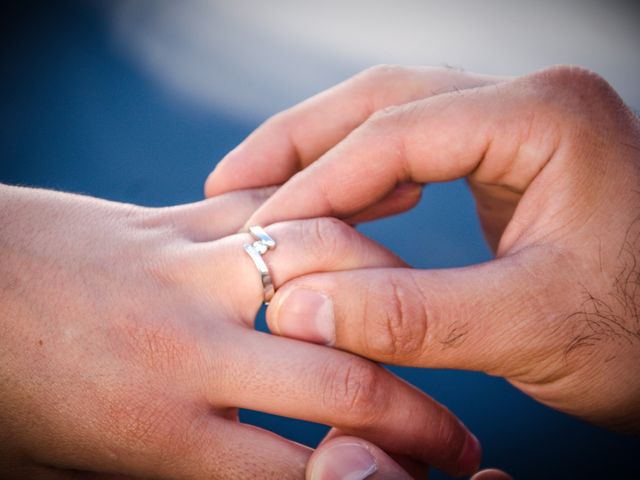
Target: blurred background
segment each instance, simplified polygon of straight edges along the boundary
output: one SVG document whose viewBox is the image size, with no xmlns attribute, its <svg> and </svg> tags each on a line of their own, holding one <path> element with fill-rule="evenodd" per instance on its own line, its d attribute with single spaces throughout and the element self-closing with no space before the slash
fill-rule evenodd
<svg viewBox="0 0 640 480">
<path fill-rule="evenodd" d="M 485 73 L 519 75 L 556 63 L 580 64 L 603 75 L 637 111 L 640 107 L 640 9 L 628 1 L 429 1 L 407 0 L 306 2 L 302 1 L 108 0 L 26 1 L 0 2 L 0 182 L 59 189 L 152 206 L 176 204 L 201 199 L 204 180 L 217 161 L 267 117 L 376 63 L 446 65 Z M 392 368 L 451 409 L 478 435 L 485 448 L 484 465 L 502 467 L 518 478 L 640 478 L 640 441 L 594 428 L 535 403 L 501 380 L 474 373 Z M 362 231 L 398 252 L 407 262 L 422 268 L 466 265 L 491 258 L 482 240 L 470 196 L 463 182 L 429 186 L 419 207 L 408 213 L 360 227 Z M 241 418 L 308 445 L 316 445 L 326 430 L 324 426 L 245 411 Z M 431 478 L 447 478 L 436 471 Z"/>
</svg>

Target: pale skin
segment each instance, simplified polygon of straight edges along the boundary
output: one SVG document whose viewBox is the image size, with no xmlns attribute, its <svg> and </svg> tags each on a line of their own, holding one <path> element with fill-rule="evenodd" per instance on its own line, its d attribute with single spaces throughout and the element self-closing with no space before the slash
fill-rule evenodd
<svg viewBox="0 0 640 480">
<path fill-rule="evenodd" d="M 396 454 L 410 469 L 433 463 L 453 474 L 472 474 L 481 459 L 478 443 L 461 423 L 442 406 L 372 362 L 344 352 L 255 331 L 252 323 L 264 297 L 258 271 L 241 247 L 251 236 L 236 232 L 274 190 L 270 189 L 229 193 L 198 203 L 167 208 L 146 208 L 63 193 L 0 185 L 0 297 L 2 329 L 0 340 L 0 470 L 3 478 L 128 478 L 207 479 L 302 478 L 312 449 L 238 421 L 237 407 L 325 423 Z M 338 220 L 321 218 L 272 224 L 266 230 L 279 244 L 266 255 L 277 288 L 299 275 L 315 272 L 402 266 L 402 260 Z"/>
<path fill-rule="evenodd" d="M 475 370 L 502 377 L 538 401 L 592 423 L 637 434 L 640 430 L 640 121 L 600 76 L 576 67 L 556 67 L 519 78 L 497 78 L 443 69 L 375 67 L 269 120 L 220 163 L 206 182 L 207 196 L 242 188 L 284 184 L 248 221 L 267 225 L 277 221 L 333 215 L 353 223 L 409 209 L 418 202 L 421 184 L 467 178 L 487 240 L 497 256 L 493 261 L 465 268 L 434 270 L 400 268 L 313 274 L 290 281 L 278 290 L 268 311 L 269 328 L 281 335 L 324 344 L 382 362 L 411 366 Z M 362 441 L 363 447 L 374 453 L 380 472 L 397 466 L 372 444 Z M 324 450 L 324 445 L 313 454 L 328 466 L 338 449 Z M 313 458 L 307 475 L 321 469 Z"/>
</svg>

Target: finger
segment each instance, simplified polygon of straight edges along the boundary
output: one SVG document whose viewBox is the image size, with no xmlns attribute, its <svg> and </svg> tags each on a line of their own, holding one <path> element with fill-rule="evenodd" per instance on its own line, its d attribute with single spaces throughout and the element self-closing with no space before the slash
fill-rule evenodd
<svg viewBox="0 0 640 480">
<path fill-rule="evenodd" d="M 206 405 L 196 411 L 182 404 L 174 410 L 175 417 L 153 419 L 157 424 L 149 430 L 138 432 L 138 438 L 101 432 L 103 443 L 97 442 L 100 448 L 93 448 L 89 445 L 79 448 L 77 442 L 61 442 L 50 448 L 46 455 L 49 460 L 45 463 L 69 469 L 125 475 L 138 478 L 179 479 L 187 478 L 207 480 L 213 478 L 253 479 L 258 478 L 276 478 L 299 479 L 304 475 L 304 469 L 311 452 L 308 448 L 261 429 L 212 415 Z M 96 435 L 95 429 L 90 431 L 90 435 Z"/>
<path fill-rule="evenodd" d="M 153 210 L 155 214 L 151 221 L 161 225 L 171 224 L 183 232 L 186 237 L 196 242 L 209 241 L 238 232 L 250 216 L 276 191 L 278 187 L 266 187 L 226 193 L 198 202 L 163 208 Z"/>
<path fill-rule="evenodd" d="M 413 478 L 383 451 L 374 445 L 356 437 L 342 436 L 329 441 L 323 444 L 315 450 L 310 459 L 306 471 L 306 478 L 311 480 L 358 479 L 385 480 L 412 480 Z"/>
<path fill-rule="evenodd" d="M 398 105 L 445 92 L 464 89 L 499 82 L 503 78 L 467 73 L 451 69 L 418 67 L 411 68 L 382 66 L 370 69 L 270 119 L 254 132 L 238 147 L 225 157 L 207 179 L 205 190 L 207 196 L 213 196 L 226 191 L 271 185 L 281 184 L 297 171 L 306 167 L 339 142 L 376 111 L 392 105 Z"/>
<path fill-rule="evenodd" d="M 397 186 L 390 194 L 379 202 L 348 218 L 344 221 L 350 224 L 357 224 L 393 215 L 407 211 L 416 206 L 421 198 L 422 190 L 422 185 L 409 182 Z"/>
<path fill-rule="evenodd" d="M 395 462 L 407 473 L 413 478 L 418 479 L 426 479 L 428 475 L 429 469 L 428 465 L 419 462 L 406 455 L 396 454 L 386 454 Z M 322 440 L 318 447 L 320 447 L 336 438 L 345 436 L 345 433 L 334 427 L 329 430 L 329 431 Z"/>
<path fill-rule="evenodd" d="M 525 78 L 505 84 L 489 86 L 440 95 L 389 109 L 373 116 L 311 166 L 298 173 L 284 185 L 250 218 L 249 222 L 268 224 L 280 220 L 323 216 L 348 217 L 378 202 L 389 194 L 399 183 L 408 182 L 425 183 L 447 181 L 473 174 L 476 181 L 503 185 L 521 193 L 557 150 L 559 133 L 547 115 L 552 109 L 539 106 L 549 100 L 540 91 L 533 80 Z"/>
<path fill-rule="evenodd" d="M 562 356 L 566 350 L 568 322 L 558 320 L 558 313 L 567 308 L 539 278 L 546 269 L 565 269 L 562 256 L 538 246 L 538 251 L 527 251 L 477 266 L 443 270 L 373 269 L 312 275 L 292 280 L 277 292 L 267 311 L 267 321 L 272 331 L 289 337 L 332 345 L 380 362 L 425 367 L 477 370 L 496 375 L 535 381 L 522 366 L 533 365 L 538 358 L 542 364 L 564 365 Z M 565 295 L 579 294 L 568 275 L 559 289 Z"/>
<path fill-rule="evenodd" d="M 309 448 L 283 438 L 271 432 L 253 426 L 216 418 L 206 415 L 199 423 L 188 425 L 188 430 L 185 435 L 183 445 L 167 455 L 161 465 L 157 465 L 153 478 L 190 478 L 206 480 L 213 478 L 253 479 L 260 478 L 279 478 L 297 480 L 303 476 L 305 466 L 311 453 Z"/>
<path fill-rule="evenodd" d="M 472 477 L 471 480 L 512 480 L 512 477 L 505 472 L 495 469 L 487 469 L 479 472 Z"/>
<path fill-rule="evenodd" d="M 236 346 L 211 353 L 211 364 L 220 364 L 223 357 L 225 387 L 223 391 L 218 388 L 220 377 L 204 382 L 203 388 L 210 404 L 234 406 L 335 426 L 345 433 L 359 436 L 374 443 L 389 452 L 407 455 L 418 461 L 434 465 L 451 473 L 471 473 L 476 470 L 481 454 L 478 442 L 451 412 L 418 390 L 379 366 L 361 358 L 336 350 L 235 327 L 227 343 Z"/>
<path fill-rule="evenodd" d="M 288 280 L 307 273 L 371 267 L 407 266 L 402 260 L 380 245 L 364 236 L 348 225 L 336 219 L 322 218 L 291 222 L 285 222 L 266 227 L 266 232 L 277 242 L 275 249 L 266 251 L 263 258 L 269 269 L 273 283 L 276 289 Z M 264 298 L 261 277 L 254 263 L 244 250 L 243 244 L 255 241 L 247 234 L 239 234 L 206 244 L 195 245 L 189 256 L 193 268 L 181 267 L 182 273 L 197 288 L 215 289 L 217 301 L 228 305 L 230 310 L 245 322 L 252 322 Z M 226 291 L 220 292 L 220 285 L 226 286 Z"/>
</svg>

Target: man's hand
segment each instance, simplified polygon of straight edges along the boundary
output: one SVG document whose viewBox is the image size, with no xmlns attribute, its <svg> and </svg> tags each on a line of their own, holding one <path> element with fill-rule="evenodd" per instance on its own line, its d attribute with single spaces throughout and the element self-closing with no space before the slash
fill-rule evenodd
<svg viewBox="0 0 640 480">
<path fill-rule="evenodd" d="M 306 478 L 312 480 L 358 479 L 377 480 L 400 480 L 423 479 L 427 476 L 421 471 L 415 471 L 407 467 L 406 461 L 402 466 L 374 444 L 355 437 L 340 435 L 325 440 L 312 454 L 307 465 Z M 502 471 L 494 469 L 486 469 L 475 474 L 470 480 L 511 480 L 510 476 Z"/>
<path fill-rule="evenodd" d="M 234 190 L 282 184 L 298 171 L 309 166 L 343 140 L 373 115 L 378 115 L 386 109 L 443 93 L 499 83 L 502 78 L 473 74 L 462 74 L 453 70 L 426 68 L 406 68 L 382 66 L 372 68 L 339 85 L 273 117 L 250 135 L 248 139 L 227 155 L 207 179 L 204 192 L 209 197 Z M 421 186 L 409 179 L 396 184 L 391 192 L 378 198 L 368 196 L 364 201 L 368 206 L 347 220 L 360 222 L 400 212 L 415 206 L 420 197 Z M 359 182 L 368 171 L 356 171 L 347 166 L 350 175 L 341 182 Z M 306 209 L 309 205 L 305 202 L 300 205 Z M 369 145 L 368 149 L 374 149 L 375 145 Z"/>
<path fill-rule="evenodd" d="M 251 409 L 328 424 L 372 441 L 388 451 L 439 466 L 455 474 L 471 473 L 478 466 L 480 453 L 477 442 L 449 411 L 374 363 L 346 353 L 253 331 L 253 321 L 264 295 L 257 270 L 241 246 L 251 237 L 235 233 L 272 191 L 235 192 L 195 204 L 159 209 L 150 209 L 55 192 L 0 186 L 0 324 L 0 471 L 3 478 L 75 478 L 80 471 L 166 479 L 257 478 L 302 478 L 311 449 L 237 421 L 237 407 Z M 401 260 L 335 219 L 317 219 L 274 224 L 267 229 L 279 245 L 264 255 L 277 286 L 306 273 L 333 270 L 402 266 Z"/>
<path fill-rule="evenodd" d="M 207 193 L 260 185 L 258 174 L 264 174 L 264 184 L 286 183 L 251 217 L 250 222 L 270 222 L 330 215 L 348 219 L 371 218 L 410 207 L 418 199 L 412 186 L 412 200 L 397 200 L 398 187 L 466 177 L 475 196 L 484 231 L 498 258 L 483 265 L 447 270 L 376 269 L 312 275 L 292 281 L 279 290 L 267 313 L 271 328 L 282 335 L 324 343 L 383 362 L 414 366 L 478 370 L 504 377 L 540 402 L 595 423 L 622 430 L 640 431 L 640 128 L 637 118 L 603 79 L 579 68 L 556 67 L 514 80 L 492 79 L 459 73 L 404 69 L 379 69 L 349 82 L 267 122 L 224 160 L 208 179 Z"/>
</svg>

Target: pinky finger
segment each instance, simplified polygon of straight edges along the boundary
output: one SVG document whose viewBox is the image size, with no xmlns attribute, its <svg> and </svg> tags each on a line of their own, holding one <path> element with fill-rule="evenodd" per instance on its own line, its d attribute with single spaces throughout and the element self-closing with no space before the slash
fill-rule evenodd
<svg viewBox="0 0 640 480">
<path fill-rule="evenodd" d="M 146 458 L 145 468 L 126 472 L 138 476 L 162 479 L 183 479 L 187 478 L 195 480 L 228 479 L 246 480 L 260 478 L 270 478 L 286 480 L 303 478 L 305 466 L 311 453 L 311 449 L 283 438 L 273 433 L 250 425 L 205 414 L 198 419 L 186 425 L 182 432 L 178 432 L 176 437 L 169 447 L 155 450 L 151 456 Z"/>
</svg>

